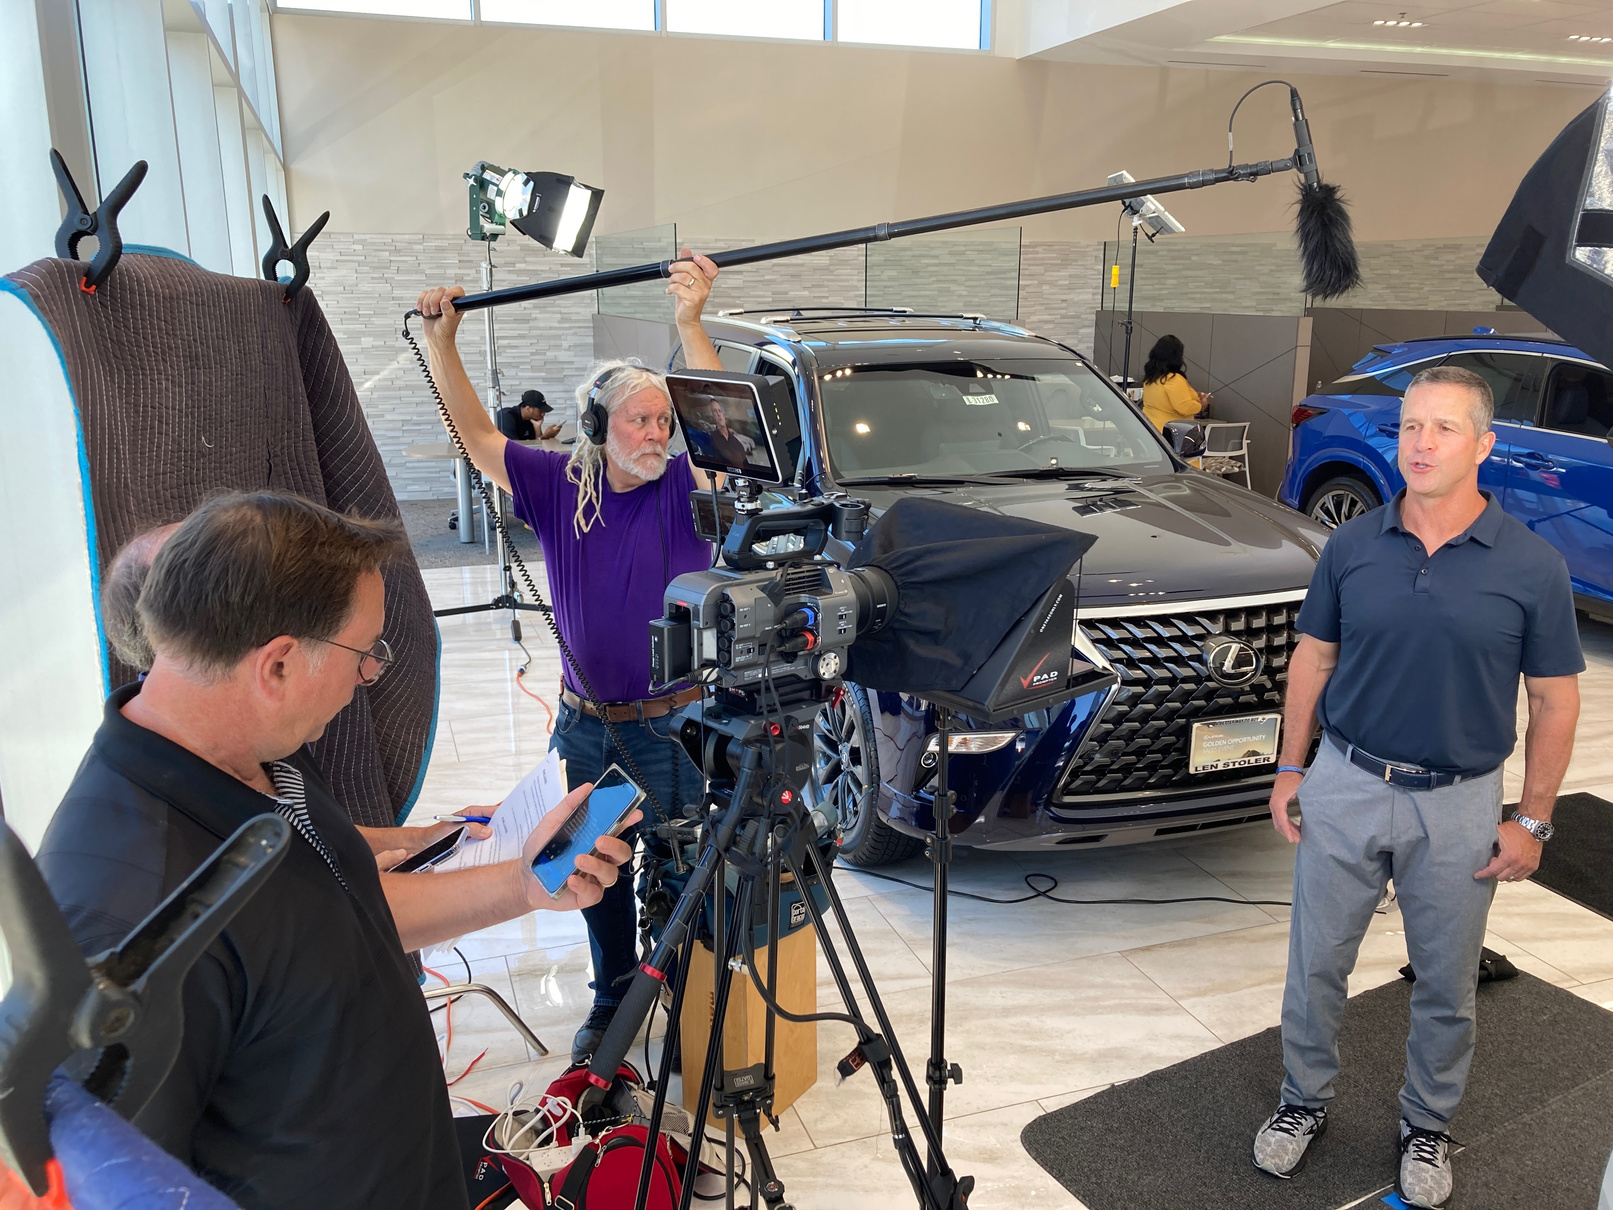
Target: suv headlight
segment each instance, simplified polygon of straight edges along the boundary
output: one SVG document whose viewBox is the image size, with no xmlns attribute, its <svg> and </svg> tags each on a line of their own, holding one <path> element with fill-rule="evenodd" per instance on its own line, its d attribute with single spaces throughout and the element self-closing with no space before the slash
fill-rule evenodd
<svg viewBox="0 0 1613 1210">
<path fill-rule="evenodd" d="M 1016 730 L 954 732 L 949 735 L 948 753 L 982 754 L 997 751 L 1017 738 L 1022 733 Z M 927 739 L 921 758 L 927 763 L 933 763 L 939 748 L 939 735 L 933 732 Z"/>
</svg>

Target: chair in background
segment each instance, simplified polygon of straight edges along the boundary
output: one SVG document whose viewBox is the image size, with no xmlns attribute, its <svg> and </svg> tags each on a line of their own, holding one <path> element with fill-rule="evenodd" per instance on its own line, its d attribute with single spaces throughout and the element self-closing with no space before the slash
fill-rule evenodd
<svg viewBox="0 0 1613 1210">
<path fill-rule="evenodd" d="M 1200 466 L 1207 473 L 1224 476 L 1242 473 L 1247 487 L 1252 488 L 1249 471 L 1248 422 L 1212 422 L 1201 425 L 1205 438 L 1205 447 Z"/>
</svg>

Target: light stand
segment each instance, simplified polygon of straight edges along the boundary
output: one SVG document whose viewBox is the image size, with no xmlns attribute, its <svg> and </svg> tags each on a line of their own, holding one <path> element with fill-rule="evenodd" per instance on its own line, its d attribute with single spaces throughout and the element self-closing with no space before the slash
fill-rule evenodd
<svg viewBox="0 0 1613 1210">
<path fill-rule="evenodd" d="M 1125 320 L 1123 324 L 1124 342 L 1122 388 L 1129 400 L 1131 387 L 1129 371 L 1131 346 L 1133 331 L 1133 309 L 1138 242 L 1138 234 L 1142 224 L 1127 202 L 1123 210 L 1132 217 L 1132 233 L 1130 267 L 1128 278 L 1128 300 Z M 1152 243 L 1153 237 L 1150 233 L 1149 237 Z"/>
<path fill-rule="evenodd" d="M 1132 219 L 1132 242 L 1126 317 L 1123 325 L 1125 336 L 1123 362 L 1122 388 L 1130 399 L 1130 354 L 1133 332 L 1133 311 L 1139 230 L 1153 243 L 1158 234 L 1185 232 L 1185 228 L 1152 196 L 1142 194 L 1123 199 L 1123 213 Z M 1108 177 L 1108 184 L 1112 186 L 1136 185 L 1135 180 L 1128 171 L 1122 170 Z"/>
<path fill-rule="evenodd" d="M 514 575 L 506 524 L 497 524 L 485 514 L 488 504 L 484 498 L 483 538 L 485 552 L 492 549 L 493 534 L 497 534 L 498 560 L 501 567 L 501 590 L 491 601 L 481 604 L 434 610 L 434 616 L 439 617 L 509 609 L 512 641 L 520 642 L 522 638 L 519 611 L 542 611 L 542 607 L 521 601 Z M 483 292 L 493 289 L 492 247 L 503 229 L 491 221 L 501 216 L 483 198 L 476 179 L 467 173 L 470 182 L 470 224 L 466 235 L 485 244 L 485 258 L 480 270 Z M 503 393 L 498 365 L 493 310 L 487 308 L 484 329 L 488 384 L 487 407 L 494 417 L 502 406 Z M 462 454 L 457 465 L 460 541 L 474 541 L 471 517 L 474 507 L 468 462 Z M 493 492 L 493 505 L 504 519 L 504 494 L 495 486 Z"/>
<path fill-rule="evenodd" d="M 931 1028 L 931 1050 L 927 1068 L 929 1118 L 933 1129 L 932 1149 L 928 1158 L 928 1171 L 932 1179 L 939 1173 L 939 1149 L 943 1132 L 944 1100 L 948 1083 L 963 1083 L 962 1066 L 945 1060 L 945 1028 L 948 916 L 948 873 L 952 850 L 949 821 L 955 795 L 949 788 L 948 775 L 952 713 L 949 707 L 937 705 L 935 709 L 938 740 L 938 757 L 934 798 L 934 831 L 926 841 L 933 868 Z"/>
</svg>

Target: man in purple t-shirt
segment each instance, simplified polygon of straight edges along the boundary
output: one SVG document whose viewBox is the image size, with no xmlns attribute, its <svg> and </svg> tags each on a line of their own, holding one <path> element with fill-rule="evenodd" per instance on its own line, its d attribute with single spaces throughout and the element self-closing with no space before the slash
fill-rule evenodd
<svg viewBox="0 0 1613 1210">
<path fill-rule="evenodd" d="M 667 734 L 671 711 L 699 696 L 696 689 L 657 690 L 650 683 L 648 623 L 662 616 L 663 589 L 677 575 L 709 566 L 712 550 L 694 531 L 688 494 L 711 483 L 684 455 L 668 458 L 673 414 L 663 377 L 635 362 L 604 362 L 576 389 L 580 418 L 591 391 L 609 419 L 602 441 L 580 435 L 570 455 L 522 446 L 504 438 L 485 411 L 457 353 L 454 337 L 461 318 L 452 307 L 461 287 L 427 289 L 419 298 L 432 372 L 470 458 L 482 474 L 513 495 L 516 514 L 539 534 L 557 623 L 587 683 L 566 663 L 552 747 L 560 749 L 572 785 L 594 780 L 612 763 L 630 766 L 599 715 L 601 707 L 657 802 L 644 804 L 649 825 L 661 822 L 654 805 L 673 814 L 703 792 L 702 775 Z M 637 912 L 632 892 L 624 878 L 595 906 L 584 911 L 594 963 L 594 1005 L 573 1043 L 572 1060 L 583 1062 L 599 1044 L 637 966 Z M 722 368 L 700 317 L 718 268 L 685 248 L 673 266 L 669 285 L 686 363 L 693 370 Z"/>
</svg>

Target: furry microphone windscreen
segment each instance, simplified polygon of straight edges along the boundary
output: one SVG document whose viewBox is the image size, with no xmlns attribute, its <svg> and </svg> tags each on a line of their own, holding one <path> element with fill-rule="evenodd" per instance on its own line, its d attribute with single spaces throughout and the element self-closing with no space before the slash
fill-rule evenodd
<svg viewBox="0 0 1613 1210">
<path fill-rule="evenodd" d="M 1300 186 L 1297 201 L 1296 234 L 1303 271 L 1304 291 L 1315 300 L 1329 300 L 1360 286 L 1362 277 L 1352 233 L 1352 224 L 1338 185 L 1318 181 Z"/>
</svg>

